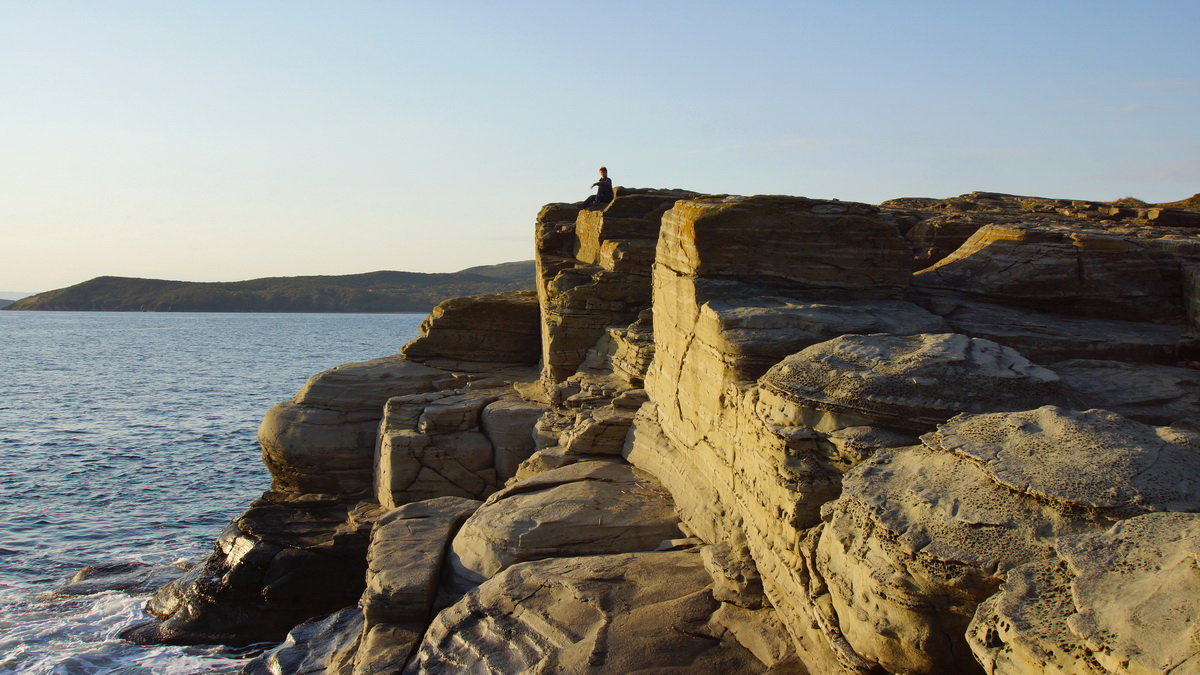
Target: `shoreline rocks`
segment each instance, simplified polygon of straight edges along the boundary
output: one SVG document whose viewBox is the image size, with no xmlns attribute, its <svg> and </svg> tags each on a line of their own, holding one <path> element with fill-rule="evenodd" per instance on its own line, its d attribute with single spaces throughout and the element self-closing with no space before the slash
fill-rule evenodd
<svg viewBox="0 0 1200 675">
<path fill-rule="evenodd" d="M 701 195 L 685 191 L 620 188 L 608 207 L 548 204 L 535 220 L 537 291 L 451 299 L 438 306 L 400 355 L 341 367 L 315 376 L 295 398 L 267 412 L 260 435 L 274 490 L 233 523 L 208 559 L 160 591 L 148 606 L 161 620 L 138 634 L 145 639 L 245 641 L 251 637 L 286 641 L 248 666 L 246 672 L 417 673 L 457 670 L 609 672 L 687 668 L 689 672 L 856 673 L 1184 672 L 1196 665 L 1195 544 L 1200 495 L 1200 374 L 1186 362 L 1195 353 L 1200 244 L 1187 203 L 1157 207 L 973 193 L 950 199 L 898 199 L 879 206 L 798 197 Z"/>
</svg>

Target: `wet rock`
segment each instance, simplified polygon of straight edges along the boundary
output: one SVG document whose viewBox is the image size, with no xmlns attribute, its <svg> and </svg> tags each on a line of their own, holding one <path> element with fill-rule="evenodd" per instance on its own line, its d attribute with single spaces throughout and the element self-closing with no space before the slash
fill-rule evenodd
<svg viewBox="0 0 1200 675">
<path fill-rule="evenodd" d="M 219 643 L 235 645 L 281 640 L 292 627 L 308 619 L 330 613 L 355 602 L 364 588 L 365 557 L 371 525 L 378 507 L 371 504 L 352 505 L 327 497 L 312 496 L 299 500 L 268 492 L 223 532 L 212 553 L 183 576 L 160 589 L 149 601 L 145 609 L 159 620 L 132 629 L 125 637 L 137 642 L 182 644 Z"/>
<path fill-rule="evenodd" d="M 109 591 L 121 591 L 132 594 L 138 594 L 154 591 L 181 576 L 191 567 L 191 563 L 164 564 L 154 565 L 138 562 L 125 562 L 85 566 L 73 575 L 69 582 L 49 593 L 50 597 L 89 595 Z"/>
<path fill-rule="evenodd" d="M 347 607 L 326 617 L 305 622 L 295 627 L 281 644 L 247 663 L 241 672 L 245 675 L 350 675 L 353 669 L 352 661 L 355 651 L 355 642 L 362 625 L 362 614 L 357 607 Z"/>
</svg>

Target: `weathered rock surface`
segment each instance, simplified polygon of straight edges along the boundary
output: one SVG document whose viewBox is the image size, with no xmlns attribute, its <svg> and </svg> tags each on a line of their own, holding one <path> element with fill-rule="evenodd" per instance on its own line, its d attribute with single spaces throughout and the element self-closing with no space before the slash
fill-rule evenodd
<svg viewBox="0 0 1200 675">
<path fill-rule="evenodd" d="M 816 411 L 829 413 L 839 422 L 828 422 L 813 414 L 806 421 L 811 427 L 873 425 L 921 432 L 959 412 L 1018 410 L 1062 399 L 1060 379 L 1054 372 L 1032 363 L 1016 351 L 986 340 L 955 334 L 911 335 L 848 335 L 815 345 L 784 359 L 760 379 L 765 398 L 780 397 Z"/>
<path fill-rule="evenodd" d="M 683 191 L 618 188 L 616 199 L 600 211 L 553 203 L 541 210 L 536 227 L 538 293 L 456 299 L 442 304 L 401 357 L 345 366 L 320 375 L 263 421 L 263 447 L 277 490 L 228 530 L 214 555 L 151 601 L 162 622 L 139 633 L 178 641 L 276 639 L 295 621 L 343 610 L 296 628 L 288 642 L 254 663 L 270 672 L 610 672 L 686 670 L 690 672 L 1127 672 L 1198 671 L 1194 582 L 1200 486 L 1200 374 L 1186 364 L 1200 355 L 1195 306 L 1200 249 L 1193 203 L 1088 202 L 973 193 L 950 199 L 899 199 L 878 206 L 790 197 L 706 197 Z M 353 503 L 368 496 L 390 511 L 365 539 L 378 507 Z"/>
<path fill-rule="evenodd" d="M 277 493 L 267 493 L 223 532 L 211 554 L 179 579 L 163 587 L 147 604 L 147 611 L 159 620 L 133 629 L 127 637 L 140 642 L 244 644 L 281 639 L 294 626 L 312 617 L 326 614 L 354 603 L 364 588 L 365 555 L 371 525 L 378 507 L 365 503 L 354 506 L 333 498 L 313 496 L 293 500 Z"/>
<path fill-rule="evenodd" d="M 1178 262 L 1174 274 L 1166 273 L 1147 244 L 1127 238 L 1089 232 L 1061 232 L 1032 227 L 992 225 L 980 229 L 955 252 L 914 276 L 915 287 L 930 292 L 947 290 L 981 300 L 1094 318 L 1179 322 L 1183 311 L 1178 299 Z"/>
<path fill-rule="evenodd" d="M 709 591 L 710 581 L 696 552 L 685 551 L 609 555 L 545 560 L 514 565 L 488 581 L 439 614 L 405 672 L 565 672 L 616 673 L 672 671 L 753 673 L 765 670 L 759 661 L 733 639 L 723 639 L 706 625 L 719 606 Z"/>
<path fill-rule="evenodd" d="M 921 446 L 882 451 L 845 475 L 841 498 L 827 506 L 816 566 L 828 586 L 842 633 L 858 654 L 893 672 L 965 672 L 979 667 L 963 636 L 978 604 L 994 592 L 1006 573 L 1019 565 L 1051 557 L 1059 538 L 1104 529 L 1114 520 L 1157 510 L 1200 510 L 1200 435 L 1171 427 L 1151 427 L 1105 411 L 1078 412 L 1048 406 L 1030 411 L 959 416 L 922 439 Z"/>
<path fill-rule="evenodd" d="M 362 614 L 357 607 L 349 607 L 333 613 L 326 617 L 305 622 L 295 627 L 281 644 L 248 662 L 241 672 L 245 675 L 309 675 L 326 674 L 349 675 L 353 669 L 353 659 L 355 652 L 355 638 L 362 626 Z"/>
<path fill-rule="evenodd" d="M 394 357 L 386 357 L 366 362 L 346 364 L 313 376 L 290 402 L 281 403 L 267 412 L 259 429 L 259 438 L 263 451 L 263 460 L 272 473 L 274 491 L 291 494 L 326 493 L 365 495 L 373 484 L 372 467 L 377 429 L 385 401 L 390 397 L 432 390 L 435 381 L 446 376 L 446 372 Z"/>
<path fill-rule="evenodd" d="M 580 462 L 513 483 L 490 497 L 465 523 L 454 539 L 450 555 L 450 563 L 457 578 L 467 585 L 478 584 L 517 563 L 551 557 L 578 556 L 655 550 L 661 541 L 681 536 L 670 498 L 655 478 L 618 460 Z"/>
<path fill-rule="evenodd" d="M 1010 572 L 999 593 L 981 604 L 967 634 L 972 648 L 988 673 L 1188 673 L 1200 671 L 1200 624 L 1195 623 L 1200 595 L 1200 578 L 1196 573 L 1197 544 L 1200 540 L 1200 515 L 1189 513 L 1154 513 L 1122 521 L 1103 533 L 1060 540 L 1054 558 L 1026 565 Z"/>
<path fill-rule="evenodd" d="M 409 343 L 402 350 L 407 359 L 443 369 L 474 372 L 487 371 L 513 365 L 535 365 L 541 357 L 539 309 L 536 291 L 512 291 L 497 294 L 452 298 L 437 305 L 420 327 L 420 336 Z"/>
<path fill-rule="evenodd" d="M 464 520 L 480 506 L 480 502 L 456 497 L 443 497 L 408 504 L 390 512 L 379 519 L 372 534 L 367 560 L 366 589 L 361 600 L 361 642 L 353 661 L 355 673 L 395 672 L 402 668 L 430 621 L 441 578 L 443 562 L 448 544 Z"/>
</svg>

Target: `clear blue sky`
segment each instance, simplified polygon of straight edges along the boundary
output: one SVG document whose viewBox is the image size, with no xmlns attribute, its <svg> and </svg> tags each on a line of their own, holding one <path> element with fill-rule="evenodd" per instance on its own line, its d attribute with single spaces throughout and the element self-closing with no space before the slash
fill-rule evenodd
<svg viewBox="0 0 1200 675">
<path fill-rule="evenodd" d="M 1106 200 L 1130 195 L 1151 201 L 1179 200 L 1200 190 L 1200 2 L 1025 2 L 708 2 L 225 2 L 11 1 L 0 4 L 0 171 L 0 289 L 41 291 L 106 274 L 197 280 L 232 280 L 275 275 L 355 273 L 381 269 L 440 271 L 531 257 L 531 224 L 541 203 L 584 199 L 600 163 L 608 166 L 617 184 L 746 194 L 779 193 L 875 202 L 898 196 L 947 196 L 978 190 Z"/>
</svg>

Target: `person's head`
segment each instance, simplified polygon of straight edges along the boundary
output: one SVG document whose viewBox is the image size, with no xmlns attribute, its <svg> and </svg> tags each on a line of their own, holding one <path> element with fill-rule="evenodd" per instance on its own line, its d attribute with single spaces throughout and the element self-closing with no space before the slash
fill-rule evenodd
<svg viewBox="0 0 1200 675">
<path fill-rule="evenodd" d="M 602 177 L 607 177 L 608 172 L 607 168 L 603 166 L 599 168 L 599 172 Z"/>
</svg>

